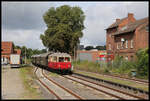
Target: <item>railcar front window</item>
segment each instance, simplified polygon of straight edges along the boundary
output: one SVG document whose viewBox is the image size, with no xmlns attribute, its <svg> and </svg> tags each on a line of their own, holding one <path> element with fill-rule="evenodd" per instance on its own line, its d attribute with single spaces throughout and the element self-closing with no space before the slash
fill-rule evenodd
<svg viewBox="0 0 150 101">
<path fill-rule="evenodd" d="M 70 58 L 69 57 L 65 57 L 65 62 L 70 62 Z"/>
<path fill-rule="evenodd" d="M 64 62 L 64 57 L 59 57 L 59 62 Z"/>
<path fill-rule="evenodd" d="M 53 57 L 53 62 L 57 62 L 57 57 L 55 57 L 57 56 Z"/>
</svg>

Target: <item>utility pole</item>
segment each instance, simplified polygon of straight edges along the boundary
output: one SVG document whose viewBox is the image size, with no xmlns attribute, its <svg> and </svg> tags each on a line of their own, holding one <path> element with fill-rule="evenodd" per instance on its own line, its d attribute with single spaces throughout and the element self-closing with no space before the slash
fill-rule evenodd
<svg viewBox="0 0 150 101">
<path fill-rule="evenodd" d="M 75 57 L 75 46 L 74 49 L 74 62 L 76 60 Z"/>
<path fill-rule="evenodd" d="M 25 49 L 25 65 L 26 63 L 26 47 Z"/>
</svg>

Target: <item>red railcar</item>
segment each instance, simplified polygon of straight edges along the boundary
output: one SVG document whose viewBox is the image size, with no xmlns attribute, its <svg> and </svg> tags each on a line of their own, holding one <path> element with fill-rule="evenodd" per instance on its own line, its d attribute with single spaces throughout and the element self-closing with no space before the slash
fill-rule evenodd
<svg viewBox="0 0 150 101">
<path fill-rule="evenodd" d="M 72 65 L 71 64 L 71 56 L 69 54 L 65 53 L 55 53 L 48 56 L 48 67 L 53 69 L 64 70 L 71 70 Z"/>
</svg>

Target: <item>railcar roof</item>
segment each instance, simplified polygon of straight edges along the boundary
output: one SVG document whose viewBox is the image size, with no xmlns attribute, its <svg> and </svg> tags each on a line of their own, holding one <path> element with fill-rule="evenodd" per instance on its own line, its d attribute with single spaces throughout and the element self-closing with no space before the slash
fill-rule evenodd
<svg viewBox="0 0 150 101">
<path fill-rule="evenodd" d="M 44 57 L 49 56 L 47 55 L 54 53 L 52 52 L 48 52 L 46 53 L 33 55 L 30 57 Z"/>
<path fill-rule="evenodd" d="M 69 54 L 65 53 L 54 53 L 49 56 L 53 56 L 66 57 L 71 57 Z"/>
<path fill-rule="evenodd" d="M 52 52 L 48 52 L 46 53 L 40 54 L 40 57 L 47 57 L 48 55 L 54 53 Z"/>
</svg>

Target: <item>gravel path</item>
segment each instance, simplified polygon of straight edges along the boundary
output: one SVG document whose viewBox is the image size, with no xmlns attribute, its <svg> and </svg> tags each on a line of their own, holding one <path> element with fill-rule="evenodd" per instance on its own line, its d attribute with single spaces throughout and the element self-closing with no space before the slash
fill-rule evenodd
<svg viewBox="0 0 150 101">
<path fill-rule="evenodd" d="M 8 66 L 6 67 L 2 66 L 2 87 L 1 85 L 2 89 L 2 99 L 23 99 L 23 97 L 25 90 L 23 85 L 23 81 L 21 79 L 20 75 L 19 68 L 11 68 Z"/>
</svg>

